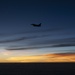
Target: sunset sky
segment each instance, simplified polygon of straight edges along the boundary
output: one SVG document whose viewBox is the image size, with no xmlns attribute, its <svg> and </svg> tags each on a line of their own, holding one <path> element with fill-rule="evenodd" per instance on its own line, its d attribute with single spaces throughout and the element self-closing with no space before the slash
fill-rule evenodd
<svg viewBox="0 0 75 75">
<path fill-rule="evenodd" d="M 65 1 L 61 1 L 45 0 L 0 0 L 0 62 L 20 62 L 20 61 L 24 62 L 28 61 L 27 62 L 61 62 L 66 61 L 70 62 L 72 59 L 72 62 L 75 62 L 75 3 L 70 1 L 66 2 Z M 30 24 L 34 24 L 32 23 L 37 24 L 42 23 L 41 27 L 35 27 Z M 52 58 L 53 57 L 55 58 Z"/>
</svg>

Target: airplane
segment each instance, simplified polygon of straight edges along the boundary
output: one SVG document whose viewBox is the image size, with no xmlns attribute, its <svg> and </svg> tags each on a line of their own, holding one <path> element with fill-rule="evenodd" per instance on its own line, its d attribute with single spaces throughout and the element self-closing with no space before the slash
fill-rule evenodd
<svg viewBox="0 0 75 75">
<path fill-rule="evenodd" d="M 41 26 L 41 22 L 40 24 L 31 24 L 31 25 L 39 27 Z"/>
</svg>

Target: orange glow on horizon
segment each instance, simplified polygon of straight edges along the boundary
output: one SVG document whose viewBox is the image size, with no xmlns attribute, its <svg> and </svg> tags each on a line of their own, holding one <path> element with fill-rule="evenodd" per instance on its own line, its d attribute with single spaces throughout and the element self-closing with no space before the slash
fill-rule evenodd
<svg viewBox="0 0 75 75">
<path fill-rule="evenodd" d="M 75 53 L 61 53 L 57 54 L 46 54 L 42 55 L 28 56 L 22 56 L 14 57 L 10 57 L 6 59 L 0 59 L 0 62 L 75 62 Z"/>
</svg>

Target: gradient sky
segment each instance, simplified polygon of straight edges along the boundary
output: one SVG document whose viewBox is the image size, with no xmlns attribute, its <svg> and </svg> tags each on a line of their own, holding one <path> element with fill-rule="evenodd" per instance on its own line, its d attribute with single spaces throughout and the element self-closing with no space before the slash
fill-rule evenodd
<svg viewBox="0 0 75 75">
<path fill-rule="evenodd" d="M 0 0 L 0 58 L 5 58 L 13 56 L 32 55 L 46 54 L 53 53 L 69 53 L 67 52 L 74 53 L 75 51 L 75 3 L 70 1 L 66 2 L 67 1 L 59 1 L 61 2 L 50 0 L 17 0 L 19 1 L 15 0 L 2 0 L 2 1 Z M 34 23 L 37 24 L 42 23 L 42 26 L 40 27 L 34 27 L 30 24 Z"/>
</svg>

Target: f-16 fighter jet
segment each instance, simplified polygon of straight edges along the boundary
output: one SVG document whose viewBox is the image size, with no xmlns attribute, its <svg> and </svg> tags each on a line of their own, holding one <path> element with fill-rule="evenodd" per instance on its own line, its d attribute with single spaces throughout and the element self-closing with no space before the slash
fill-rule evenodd
<svg viewBox="0 0 75 75">
<path fill-rule="evenodd" d="M 41 23 L 39 24 L 30 24 L 36 27 L 41 27 Z"/>
</svg>

